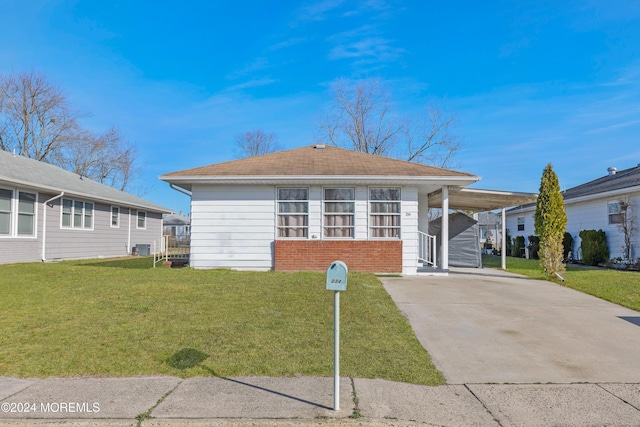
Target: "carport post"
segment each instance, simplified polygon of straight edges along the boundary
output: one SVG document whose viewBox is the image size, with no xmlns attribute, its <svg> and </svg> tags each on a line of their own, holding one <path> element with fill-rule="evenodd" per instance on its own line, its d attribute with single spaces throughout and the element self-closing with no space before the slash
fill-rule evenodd
<svg viewBox="0 0 640 427">
<path fill-rule="evenodd" d="M 441 244 L 442 262 L 441 260 L 442 269 L 446 271 L 449 267 L 449 192 L 448 186 L 442 186 L 442 208 L 441 237 L 442 241 Z"/>
<path fill-rule="evenodd" d="M 506 212 L 504 206 L 501 210 L 502 233 L 502 237 L 501 242 L 502 240 L 501 251 L 501 268 L 506 271 L 506 245 L 510 242 L 506 242 Z"/>
</svg>

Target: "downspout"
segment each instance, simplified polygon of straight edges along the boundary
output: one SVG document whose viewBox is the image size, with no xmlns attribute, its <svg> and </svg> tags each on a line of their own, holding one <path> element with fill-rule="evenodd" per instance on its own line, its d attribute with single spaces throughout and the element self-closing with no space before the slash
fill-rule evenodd
<svg viewBox="0 0 640 427">
<path fill-rule="evenodd" d="M 47 218 L 47 205 L 53 201 L 64 196 L 64 191 L 58 195 L 46 200 L 43 206 L 43 220 L 42 243 L 42 257 L 41 255 L 42 262 L 46 262 L 46 258 L 45 254 L 46 250 L 46 240 Z"/>
<path fill-rule="evenodd" d="M 128 230 L 127 249 L 127 254 L 130 255 L 131 255 L 131 212 L 132 210 L 130 206 L 128 209 Z"/>
</svg>

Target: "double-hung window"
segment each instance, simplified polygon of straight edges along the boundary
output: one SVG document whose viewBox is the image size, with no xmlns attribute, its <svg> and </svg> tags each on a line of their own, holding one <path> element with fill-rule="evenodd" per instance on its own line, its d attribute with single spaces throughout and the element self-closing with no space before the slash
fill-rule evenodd
<svg viewBox="0 0 640 427">
<path fill-rule="evenodd" d="M 523 217 L 517 217 L 517 231 L 524 231 L 525 229 L 525 218 Z"/>
<path fill-rule="evenodd" d="M 20 237 L 35 236 L 36 220 L 36 202 L 37 194 L 23 191 L 0 188 L 0 236 L 16 236 Z"/>
<path fill-rule="evenodd" d="M 119 226 L 120 212 L 120 208 L 116 206 L 112 206 L 111 209 L 111 227 L 118 228 Z"/>
<path fill-rule="evenodd" d="M 324 237 L 331 238 L 354 238 L 355 193 L 355 188 L 324 188 Z"/>
<path fill-rule="evenodd" d="M 309 193 L 309 188 L 277 188 L 277 236 L 280 238 L 308 238 Z"/>
<path fill-rule="evenodd" d="M 140 229 L 146 229 L 146 213 L 147 212 L 138 210 L 137 213 L 137 228 Z"/>
<path fill-rule="evenodd" d="M 400 188 L 369 188 L 369 204 L 370 208 L 369 235 L 373 238 L 400 238 L 401 200 L 401 192 Z"/>
<path fill-rule="evenodd" d="M 18 198 L 18 227 L 17 234 L 24 236 L 33 236 L 35 233 L 35 216 L 36 194 L 19 191 Z"/>
<path fill-rule="evenodd" d="M 608 202 L 608 221 L 609 225 L 618 224 L 622 224 L 624 221 L 624 214 L 622 208 L 621 202 Z"/>
<path fill-rule="evenodd" d="M 11 235 L 12 225 L 12 190 L 4 189 L 0 188 L 0 236 L 6 236 Z"/>
<path fill-rule="evenodd" d="M 85 202 L 68 199 L 62 199 L 62 215 L 61 224 L 63 228 L 86 229 L 93 229 L 93 218 L 94 204 L 90 202 Z"/>
</svg>

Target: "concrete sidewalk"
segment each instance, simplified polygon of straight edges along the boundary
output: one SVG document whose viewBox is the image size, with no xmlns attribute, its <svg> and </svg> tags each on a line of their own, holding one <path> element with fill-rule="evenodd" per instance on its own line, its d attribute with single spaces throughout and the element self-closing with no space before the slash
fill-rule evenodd
<svg viewBox="0 0 640 427">
<path fill-rule="evenodd" d="M 22 379 L 0 377 L 0 426 L 17 426 L 79 425 L 86 426 L 183 426 L 228 425 L 236 426 L 315 425 L 375 425 L 500 426 L 585 426 L 589 425 L 640 426 L 640 384 L 466 384 L 431 387 L 380 380 L 341 378 L 341 411 L 333 411 L 333 378 L 314 377 L 271 378 L 267 377 L 205 378 L 146 377 L 130 378 Z"/>
</svg>

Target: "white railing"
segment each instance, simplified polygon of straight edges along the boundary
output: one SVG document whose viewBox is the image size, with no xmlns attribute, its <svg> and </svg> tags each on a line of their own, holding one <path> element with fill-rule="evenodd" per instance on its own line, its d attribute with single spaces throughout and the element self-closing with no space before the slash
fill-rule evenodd
<svg viewBox="0 0 640 427">
<path fill-rule="evenodd" d="M 168 252 L 168 236 L 162 236 L 158 247 L 158 241 L 153 241 L 153 255 L 154 259 L 153 266 L 155 268 L 157 263 L 163 260 L 167 260 Z"/>
<path fill-rule="evenodd" d="M 418 260 L 422 262 L 425 265 L 429 265 L 433 267 L 437 267 L 436 251 L 436 236 L 432 235 L 418 231 L 418 241 L 419 245 L 418 252 Z"/>
<path fill-rule="evenodd" d="M 190 255 L 190 245 L 188 240 L 178 240 L 167 235 L 163 235 L 160 241 L 153 241 L 154 263 L 154 269 L 156 264 L 162 261 L 179 261 L 188 262 Z"/>
</svg>

